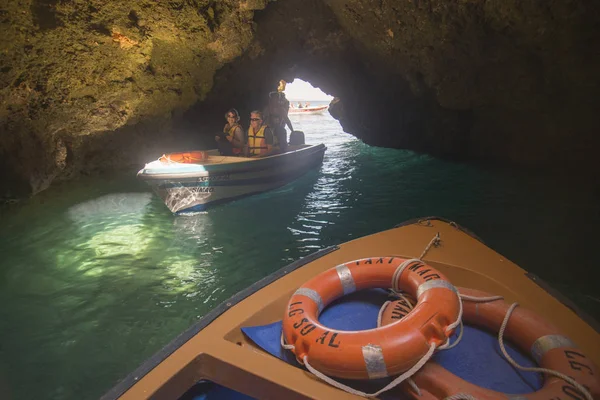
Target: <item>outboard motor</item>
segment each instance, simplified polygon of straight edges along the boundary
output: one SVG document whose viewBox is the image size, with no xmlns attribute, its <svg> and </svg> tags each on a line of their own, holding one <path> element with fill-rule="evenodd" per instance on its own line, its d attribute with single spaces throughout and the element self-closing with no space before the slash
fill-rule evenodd
<svg viewBox="0 0 600 400">
<path fill-rule="evenodd" d="M 290 133 L 289 145 L 304 145 L 305 143 L 305 136 L 303 131 L 294 131 Z"/>
</svg>

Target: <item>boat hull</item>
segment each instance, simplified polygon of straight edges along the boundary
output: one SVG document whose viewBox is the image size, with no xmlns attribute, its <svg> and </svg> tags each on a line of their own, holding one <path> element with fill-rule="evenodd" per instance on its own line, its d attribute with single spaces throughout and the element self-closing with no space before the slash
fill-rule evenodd
<svg viewBox="0 0 600 400">
<path fill-rule="evenodd" d="M 303 115 L 320 114 L 324 112 L 328 109 L 328 106 L 316 106 L 316 107 L 294 108 L 290 108 L 288 111 L 288 115 Z"/>
<path fill-rule="evenodd" d="M 243 197 L 267 191 L 284 185 L 298 178 L 310 170 L 319 166 L 322 162 L 326 147 L 322 144 L 313 146 L 301 146 L 286 153 L 263 158 L 226 157 L 213 153 L 209 156 L 206 164 L 176 165 L 169 169 L 159 165 L 155 166 L 149 165 L 138 173 L 138 176 L 146 181 L 172 212 L 179 213 L 202 211 L 209 207 Z"/>
</svg>

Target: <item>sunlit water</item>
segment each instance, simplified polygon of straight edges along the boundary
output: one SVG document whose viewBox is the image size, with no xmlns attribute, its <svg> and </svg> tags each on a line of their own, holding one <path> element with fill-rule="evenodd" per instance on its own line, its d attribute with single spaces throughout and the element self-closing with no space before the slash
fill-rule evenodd
<svg viewBox="0 0 600 400">
<path fill-rule="evenodd" d="M 226 298 L 281 267 L 319 249 L 391 227 L 410 218 L 432 215 L 445 216 L 472 230 L 496 250 L 553 284 L 597 316 L 597 284 L 589 278 L 597 264 L 592 257 L 598 237 L 598 188 L 515 170 L 495 170 L 444 161 L 407 151 L 369 147 L 343 132 L 336 120 L 327 115 L 293 116 L 295 128 L 305 131 L 308 142 L 324 142 L 328 147 L 322 167 L 275 191 L 239 200 L 196 215 L 173 216 L 145 185 L 132 176 L 83 180 L 49 190 L 24 204 L 4 209 L 0 231 L 0 304 L 0 398 L 19 399 L 96 399 L 127 373 Z"/>
</svg>

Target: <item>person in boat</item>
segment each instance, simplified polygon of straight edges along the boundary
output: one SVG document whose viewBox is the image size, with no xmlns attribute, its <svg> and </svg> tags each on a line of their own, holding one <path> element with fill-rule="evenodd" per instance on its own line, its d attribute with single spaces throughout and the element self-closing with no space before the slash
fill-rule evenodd
<svg viewBox="0 0 600 400">
<path fill-rule="evenodd" d="M 223 129 L 223 134 L 215 136 L 218 148 L 221 155 L 232 156 L 237 156 L 242 154 L 245 144 L 243 130 L 240 124 L 239 125 L 240 117 L 238 112 L 234 107 L 225 113 L 225 118 L 227 122 Z"/>
<path fill-rule="evenodd" d="M 268 126 L 272 129 L 275 139 L 278 144 L 280 152 L 286 152 L 288 144 L 287 137 L 287 132 L 285 128 L 285 123 L 283 119 L 278 115 L 271 115 L 268 120 Z"/>
<path fill-rule="evenodd" d="M 310 103 L 308 102 L 305 103 L 305 108 L 309 108 L 310 107 Z"/>
<path fill-rule="evenodd" d="M 302 103 L 300 102 L 299 101 L 298 106 L 297 108 L 302 109 L 303 107 Z"/>
<path fill-rule="evenodd" d="M 273 133 L 271 129 L 263 120 L 263 114 L 260 110 L 251 111 L 250 118 L 250 125 L 247 136 L 247 156 L 252 157 L 263 157 L 279 153 L 280 152 L 279 143 L 276 136 Z"/>
<path fill-rule="evenodd" d="M 285 88 L 285 81 L 281 80 L 277 92 L 271 92 L 269 95 L 269 100 L 268 105 L 265 111 L 265 115 L 267 123 L 272 129 L 279 142 L 281 151 L 284 152 L 287 150 L 287 133 L 284 127 L 288 126 L 293 133 L 294 129 L 288 115 L 290 104 L 288 100 L 287 100 L 283 91 Z"/>
</svg>

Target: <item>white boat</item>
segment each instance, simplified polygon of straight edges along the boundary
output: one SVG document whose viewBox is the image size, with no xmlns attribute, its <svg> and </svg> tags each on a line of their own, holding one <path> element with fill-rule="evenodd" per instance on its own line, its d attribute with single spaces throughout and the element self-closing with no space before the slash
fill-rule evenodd
<svg viewBox="0 0 600 400">
<path fill-rule="evenodd" d="M 209 206 L 227 202 L 241 197 L 266 191 L 282 186 L 301 176 L 311 169 L 321 164 L 326 148 L 322 143 L 318 145 L 290 145 L 286 153 L 260 158 L 252 158 L 220 155 L 217 150 L 187 152 L 169 154 L 147 164 L 136 174 L 149 184 L 172 212 L 176 213 L 202 211 Z"/>
<path fill-rule="evenodd" d="M 324 105 L 322 106 L 317 106 L 298 108 L 294 107 L 290 107 L 288 113 L 289 114 L 319 114 L 324 112 L 328 109 L 328 105 Z"/>
</svg>

